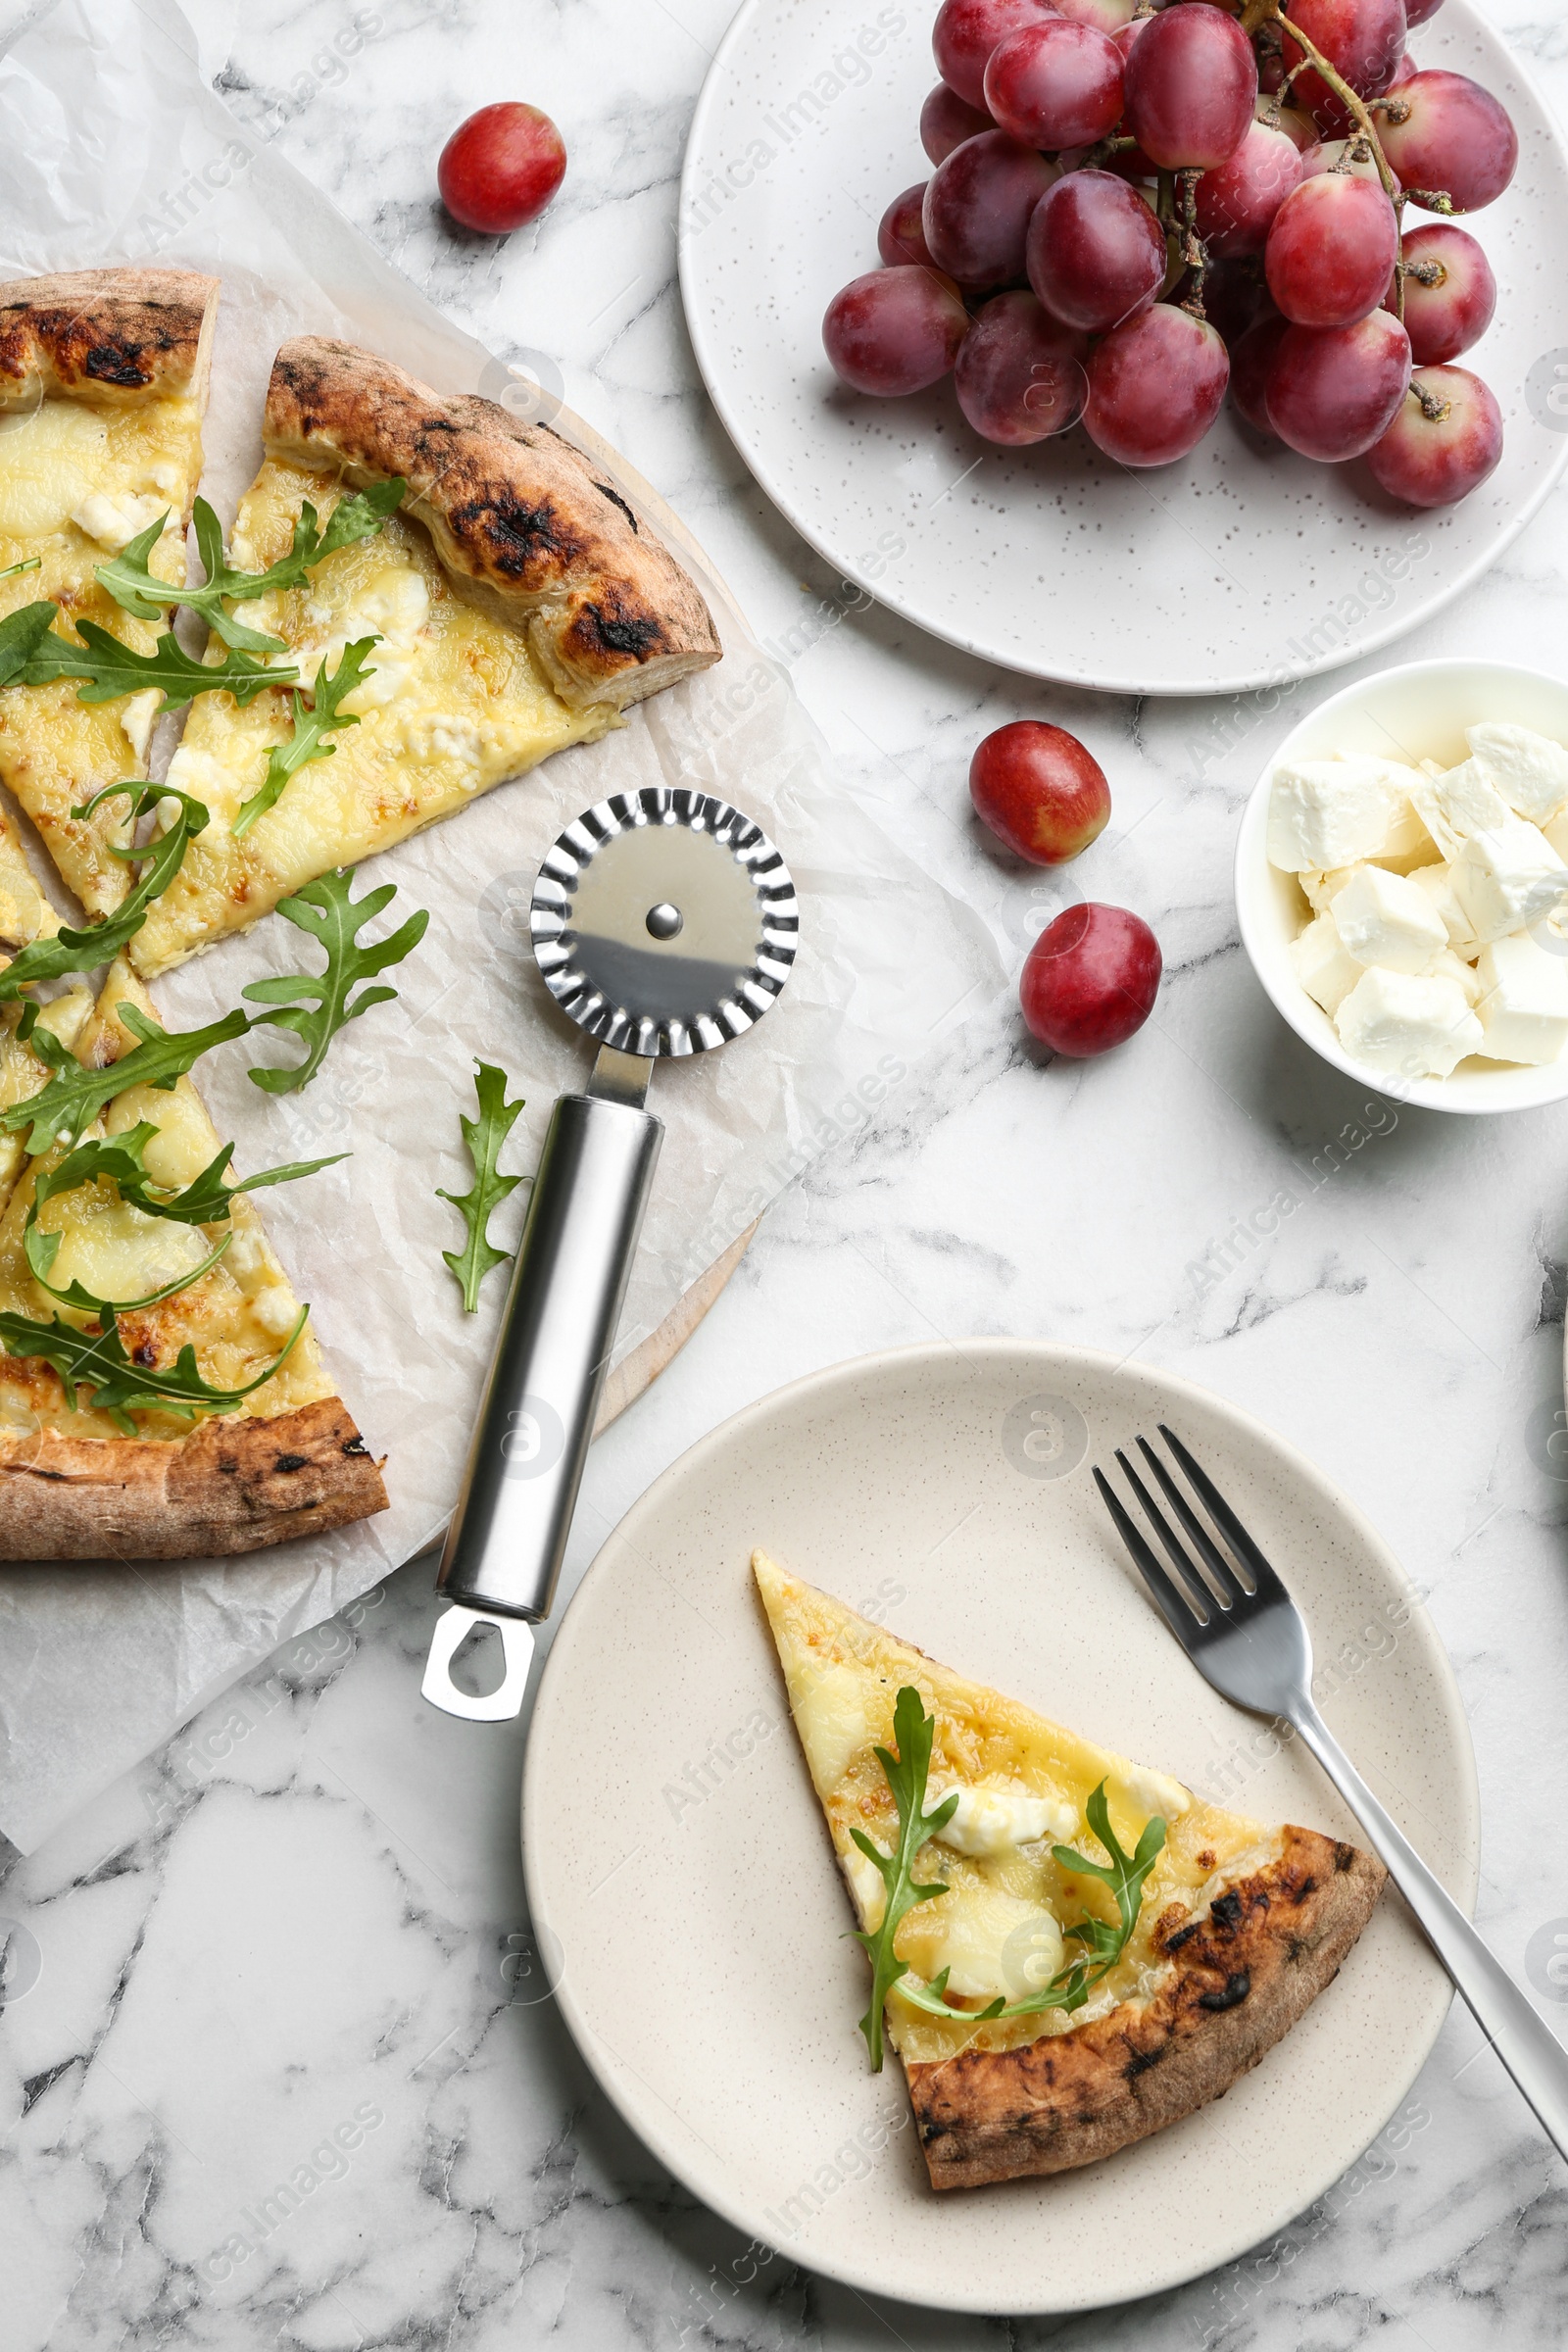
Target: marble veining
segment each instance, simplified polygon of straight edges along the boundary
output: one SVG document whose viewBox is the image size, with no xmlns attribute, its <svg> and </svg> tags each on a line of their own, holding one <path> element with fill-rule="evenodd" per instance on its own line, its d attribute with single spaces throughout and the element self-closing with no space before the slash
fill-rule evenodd
<svg viewBox="0 0 1568 2352">
<path fill-rule="evenodd" d="M 846 787 L 991 922 L 1015 966 L 1045 920 L 1081 894 L 1134 906 L 1159 930 L 1169 975 L 1154 1019 L 1131 1049 L 1098 1066 L 1046 1065 L 1004 1004 L 978 1009 L 773 1209 L 728 1291 L 672 1370 L 595 1448 L 565 1590 L 625 1508 L 676 1453 L 741 1403 L 827 1361 L 885 1344 L 995 1333 L 1059 1337 L 1166 1364 L 1241 1401 L 1311 1453 L 1378 1524 L 1426 1595 L 1454 1661 L 1474 1728 L 1486 1824 L 1479 1918 L 1506 1960 L 1551 1996 L 1543 1955 L 1568 1921 L 1561 1659 L 1568 1651 L 1560 1422 L 1568 1105 L 1495 1121 L 1444 1119 L 1371 1098 L 1310 1055 L 1271 1013 L 1237 943 L 1228 869 L 1240 803 L 1293 716 L 1351 671 L 1282 696 L 1178 704 L 1034 690 L 920 634 L 831 577 L 756 488 L 706 403 L 687 348 L 674 274 L 675 197 L 685 126 L 731 0 L 205 0 L 203 61 L 220 92 L 435 300 L 505 355 L 525 355 L 666 494 L 710 550 L 835 749 Z M 1152 2302 L 1069 2321 L 963 2320 L 862 2298 L 747 2246 L 664 2175 L 599 2095 L 562 2025 L 524 1909 L 514 1823 L 523 1725 L 481 1731 L 434 1714 L 416 1691 L 434 1603 L 424 1560 L 280 1652 L 0 1881 L 7 1997 L 0 2045 L 0 2342 L 3 2352 L 389 2346 L 847 2352 L 1544 2352 L 1560 2343 L 1568 2265 L 1568 2180 L 1465 2014 L 1455 2013 L 1391 2127 L 1320 2204 L 1241 2263 Z M 978 734 L 1027 712 L 1081 731 L 1112 777 L 1113 830 L 1068 874 L 1020 874 L 975 832 L 963 778 Z M 545 220 L 502 244 L 453 231 L 434 201 L 435 153 L 463 115 L 502 93 L 535 99 L 564 125 L 572 166 Z M 1560 490 L 1490 575 L 1407 648 L 1560 664 L 1568 616 Z M 1559 106 L 1568 90 L 1568 4 L 1493 20 Z"/>
</svg>

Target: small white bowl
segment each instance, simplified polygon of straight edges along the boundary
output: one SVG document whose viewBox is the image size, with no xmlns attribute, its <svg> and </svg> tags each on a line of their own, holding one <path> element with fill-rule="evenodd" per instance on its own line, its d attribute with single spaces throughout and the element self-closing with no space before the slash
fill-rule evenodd
<svg viewBox="0 0 1568 2352">
<path fill-rule="evenodd" d="M 1518 723 L 1568 744 L 1568 682 L 1536 670 L 1499 662 L 1439 661 L 1393 667 L 1345 689 L 1315 708 L 1281 743 L 1268 761 L 1244 810 L 1237 847 L 1235 889 L 1241 936 L 1258 978 L 1285 1021 L 1327 1061 L 1387 1096 L 1443 1111 L 1475 1114 L 1533 1107 L 1568 1097 L 1568 1054 L 1544 1065 L 1517 1065 L 1471 1056 L 1447 1076 L 1400 1082 L 1348 1054 L 1332 1022 L 1297 980 L 1288 953 L 1305 918 L 1297 878 L 1271 865 L 1265 853 L 1268 808 L 1273 771 L 1286 760 L 1363 752 L 1415 764 L 1425 757 L 1450 766 L 1467 757 L 1466 726 L 1491 720 Z"/>
</svg>

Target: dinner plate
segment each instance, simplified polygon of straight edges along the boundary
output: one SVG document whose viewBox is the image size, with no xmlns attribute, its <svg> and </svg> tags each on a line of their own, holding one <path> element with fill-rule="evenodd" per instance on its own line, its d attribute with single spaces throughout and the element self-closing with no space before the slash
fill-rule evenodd
<svg viewBox="0 0 1568 2352">
<path fill-rule="evenodd" d="M 1024 451 L 1000 451 L 967 428 L 949 383 L 904 400 L 865 399 L 839 386 L 821 349 L 821 316 L 837 288 L 877 265 L 876 223 L 892 198 L 932 171 L 917 138 L 920 102 L 934 82 L 930 5 L 846 11 L 838 0 L 747 0 L 715 56 L 694 115 L 682 183 L 679 263 L 688 324 L 703 376 L 723 422 L 766 493 L 844 579 L 937 636 L 1020 672 L 1104 690 L 1178 695 L 1241 692 L 1314 673 L 1371 653 L 1426 620 L 1493 563 L 1544 498 L 1568 459 L 1568 271 L 1563 269 L 1568 159 L 1548 113 L 1498 37 L 1460 0 L 1412 36 L 1418 63 L 1469 73 L 1502 99 L 1521 136 L 1519 172 L 1506 194 L 1464 225 L 1484 244 L 1499 281 L 1497 319 L 1464 362 L 1492 384 L 1507 418 L 1504 458 L 1494 474 L 1458 507 L 1423 515 L 1384 498 L 1361 466 L 1324 466 L 1250 438 L 1228 410 L 1189 460 L 1164 468 L 1125 470 L 1093 449 L 1081 429 Z"/>
<path fill-rule="evenodd" d="M 753 2241 L 859 2289 L 959 2311 L 1057 2313 L 1152 2293 L 1225 2262 L 1288 2223 L 1349 2167 L 1399 2108 L 1447 2012 L 1450 1984 L 1396 1900 L 1386 1896 L 1337 1979 L 1290 2034 L 1217 2103 L 1106 2161 L 1063 2176 L 938 2195 L 928 2185 L 896 2062 L 873 2077 L 856 2022 L 866 2004 L 865 1965 L 821 1816 L 788 1716 L 772 1644 L 748 1573 L 754 1545 L 952 1665 L 1241 1811 L 1355 1837 L 1355 1826 L 1308 1758 L 1209 1690 L 1169 1637 L 1111 1535 L 1090 1466 L 1163 1418 L 1191 1443 L 1295 1589 L 1314 1633 L 1325 1713 L 1349 1751 L 1458 1900 L 1473 1903 L 1479 1853 L 1477 1789 L 1466 1718 L 1439 1639 L 1391 1552 L 1351 1504 L 1293 1447 L 1229 1402 L 1165 1373 L 1080 1348 L 988 1341 L 885 1351 L 811 1376 L 746 1409 L 688 1451 L 630 1511 L 590 1569 L 557 1635 L 539 1690 L 523 1773 L 522 1838 L 531 1915 L 564 2016 L 588 2063 L 620 2112 L 673 2174 Z"/>
</svg>

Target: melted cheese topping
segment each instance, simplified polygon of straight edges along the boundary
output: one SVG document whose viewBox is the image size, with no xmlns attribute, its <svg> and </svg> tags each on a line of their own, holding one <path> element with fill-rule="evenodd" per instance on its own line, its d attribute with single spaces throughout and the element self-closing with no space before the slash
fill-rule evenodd
<svg viewBox="0 0 1568 2352">
<path fill-rule="evenodd" d="M 185 578 L 183 522 L 201 473 L 200 413 L 189 400 L 163 398 L 100 409 L 83 399 L 55 397 L 26 413 L 0 417 L 0 568 L 35 556 L 40 569 L 0 581 L 0 615 L 42 598 L 58 602 L 67 619 L 91 618 L 141 653 L 153 650 L 159 627 L 130 618 L 97 584 L 93 569 L 166 511 L 171 518 L 151 557 L 151 569 L 175 583 Z M 69 812 L 107 784 L 143 776 L 153 710 L 146 694 L 91 706 L 79 702 L 74 681 L 0 691 L 0 778 L 18 795 L 65 879 L 91 913 L 111 911 L 129 888 L 124 864 L 108 852 L 129 840 L 124 802 L 108 803 L 91 820 L 74 820 Z"/>
<path fill-rule="evenodd" d="M 299 768 L 272 808 L 236 841 L 228 824 L 266 778 L 269 752 L 290 735 L 291 697 L 270 690 L 241 711 L 225 694 L 198 698 L 169 771 L 169 783 L 206 802 L 214 819 L 188 849 L 180 873 L 154 907 L 133 949 L 137 969 L 150 977 L 228 933 L 248 928 L 286 895 L 330 868 L 357 862 L 448 814 L 568 744 L 596 738 L 620 720 L 609 710 L 572 710 L 544 682 L 523 636 L 459 598 L 421 525 L 394 516 L 376 536 L 339 551 L 313 570 L 305 587 L 259 599 L 244 609 L 249 625 L 282 638 L 307 683 L 355 639 L 377 636 L 366 681 L 344 703 L 360 723 L 334 734 L 332 755 Z M 308 497 L 325 520 L 343 489 L 294 466 L 269 461 L 240 507 L 233 540 L 248 564 L 264 566 L 286 555 L 300 506 Z"/>
<path fill-rule="evenodd" d="M 946 1882 L 948 1893 L 912 1908 L 899 1928 L 895 1950 L 927 1983 L 948 1967 L 950 1993 L 984 2003 L 999 1994 L 1014 2002 L 1044 1987 L 1075 1948 L 1062 1934 L 1087 1913 L 1113 1917 L 1109 1897 L 1054 1859 L 1055 1841 L 1101 1859 L 1083 1808 L 1102 1780 L 1115 1836 L 1129 1851 L 1155 1810 L 1167 1820 L 1167 1841 L 1146 1885 L 1139 1922 L 1122 1959 L 1082 2008 L 975 2027 L 932 2017 L 892 1995 L 887 2022 L 895 2048 L 909 2062 L 938 2061 L 968 2047 L 1003 2049 L 1070 2030 L 1130 1998 L 1149 1998 L 1171 1969 L 1152 1942 L 1162 1914 L 1200 1912 L 1238 1868 L 1257 1869 L 1279 1852 L 1279 1835 L 1197 1799 L 1180 1783 L 1101 1747 L 995 1691 L 962 1679 L 757 1553 L 753 1564 L 784 1670 L 793 1717 L 862 1928 L 875 1929 L 885 1908 L 882 1878 L 850 1837 L 858 1828 L 889 1853 L 898 1830 L 897 1810 L 873 1747 L 894 1746 L 893 1718 L 898 1689 L 913 1684 L 935 1723 L 926 1810 L 956 1788 L 961 1796 L 953 1822 L 923 1850 L 914 1875 L 921 1882 Z"/>
<path fill-rule="evenodd" d="M 234 1198 L 229 1224 L 192 1227 L 154 1217 L 120 1199 L 113 1183 L 103 1180 L 46 1200 L 37 1223 L 61 1239 L 51 1280 L 61 1289 L 76 1278 L 97 1297 L 122 1300 L 145 1296 L 195 1267 L 230 1230 L 233 1236 L 223 1256 L 199 1281 L 155 1307 L 118 1319 L 126 1352 L 149 1368 L 172 1365 L 183 1346 L 194 1346 L 200 1373 L 213 1386 L 237 1389 L 271 1362 L 295 1322 L 299 1306 L 247 1195 Z M 143 1161 L 158 1184 L 180 1188 L 195 1179 L 220 1148 L 220 1140 L 190 1079 L 182 1078 L 171 1093 L 141 1085 L 115 1097 L 88 1136 L 120 1133 L 145 1119 L 160 1129 Z M 71 1410 L 59 1376 L 39 1359 L 0 1358 L 0 1429 L 54 1428 L 75 1436 L 111 1438 L 122 1434 L 106 1412 Z M 59 1145 L 24 1166 L 0 1222 L 0 1309 L 47 1322 L 55 1313 L 86 1329 L 89 1313 L 63 1305 L 34 1280 L 24 1251 L 24 1233 L 39 1171 L 57 1165 L 65 1151 Z M 122 959 L 114 966 L 90 1022 L 83 1017 L 92 1003 L 83 990 L 56 1003 L 70 1009 L 50 1020 L 85 1062 L 104 1064 L 135 1044 L 113 1009 L 123 1002 L 154 1009 Z M 333 1393 L 309 1322 L 282 1366 L 236 1408 L 240 1416 L 276 1416 Z M 35 1091 L 47 1074 L 37 1059 L 11 1040 L 32 1064 L 31 1073 L 13 1072 L 0 1054 L 0 1099 L 19 1100 Z M 190 1424 L 168 1412 L 138 1411 L 131 1416 L 140 1436 L 170 1439 L 187 1434 Z"/>
</svg>

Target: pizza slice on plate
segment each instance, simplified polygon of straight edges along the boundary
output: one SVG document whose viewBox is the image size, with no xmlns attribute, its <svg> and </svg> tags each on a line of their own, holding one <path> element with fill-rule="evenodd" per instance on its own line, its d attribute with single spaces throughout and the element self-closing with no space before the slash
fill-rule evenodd
<svg viewBox="0 0 1568 2352">
<path fill-rule="evenodd" d="M 111 1094 L 75 1143 L 66 1128 L 13 1176 L 0 1230 L 0 1560 L 182 1558 L 244 1552 L 362 1518 L 387 1505 L 379 1472 L 322 1366 L 318 1348 L 249 1198 L 216 1160 L 222 1147 L 189 1077 L 167 1089 L 146 1081 Z M 122 957 L 112 968 L 95 1007 L 81 989 L 56 1000 L 39 1017 L 87 1070 L 111 1070 L 141 1045 L 122 1010 L 156 1020 L 150 1002 Z M 0 1111 L 20 1102 L 55 1076 L 11 1030 L 0 1048 Z M 91 1144 L 119 1146 L 115 1171 L 66 1161 Z M 183 1215 L 170 1205 L 200 1183 Z"/>
<path fill-rule="evenodd" d="M 16 672 L 6 654 L 5 626 L 26 607 L 58 606 L 54 633 L 75 646 L 74 623 L 87 620 L 141 656 L 153 653 L 165 620 L 134 617 L 111 597 L 94 576 L 133 539 L 168 517 L 147 558 L 155 575 L 177 585 L 185 578 L 185 530 L 202 466 L 202 425 L 220 283 L 215 278 L 177 270 L 106 269 L 0 284 L 0 679 Z M 10 684 L 0 691 L 0 776 L 30 816 L 61 874 L 91 915 L 110 912 L 127 893 L 125 864 L 109 853 L 129 841 L 126 800 L 109 800 L 88 818 L 71 815 L 105 786 L 146 776 L 147 746 L 162 698 L 155 687 L 84 703 L 74 678 Z M 0 893 L 10 881 L 22 904 L 0 913 L 6 936 L 24 939 L 29 912 L 14 860 L 27 867 L 9 818 L 0 845 Z M 50 928 L 46 917 L 31 909 L 38 929 Z"/>
<path fill-rule="evenodd" d="M 132 953 L 147 977 L 254 921 L 309 880 L 392 845 L 567 745 L 594 739 L 617 723 L 621 709 L 718 660 L 721 651 L 705 602 L 685 572 L 605 477 L 561 437 L 477 397 L 442 399 L 384 360 L 351 346 L 309 337 L 283 346 L 272 369 L 265 415 L 266 463 L 236 514 L 228 566 L 256 575 L 331 540 L 339 503 L 407 485 L 400 509 L 311 563 L 302 578 L 236 606 L 248 625 L 277 638 L 301 684 L 261 694 L 241 709 L 223 692 L 198 699 L 169 772 L 170 783 L 206 803 L 213 818 L 152 912 Z"/>
<path fill-rule="evenodd" d="M 861 2024 L 877 2063 L 884 2027 L 903 2063 L 933 2186 L 971 2186 L 1082 2166 L 1149 2134 L 1220 2095 L 1284 2034 L 1333 1978 L 1371 1913 L 1386 1873 L 1362 1850 L 1299 1827 L 1267 1827 L 1203 1803 L 1177 1782 L 1100 1748 L 998 1692 L 961 1678 L 758 1553 L 752 1562 L 786 1678 L 791 1711 L 874 1968 L 872 2010 Z"/>
</svg>

